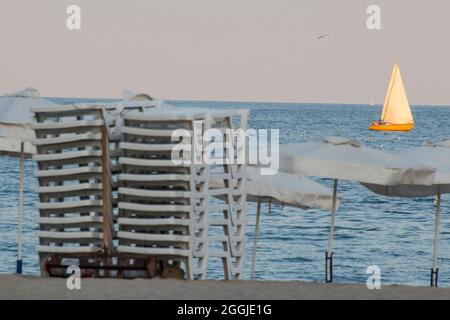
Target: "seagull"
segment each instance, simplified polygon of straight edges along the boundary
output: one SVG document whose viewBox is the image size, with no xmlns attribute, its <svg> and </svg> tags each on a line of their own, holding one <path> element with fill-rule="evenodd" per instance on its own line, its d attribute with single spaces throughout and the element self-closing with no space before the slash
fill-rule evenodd
<svg viewBox="0 0 450 320">
<path fill-rule="evenodd" d="M 323 34 L 318 37 L 316 38 L 319 40 L 329 36 L 329 34 Z"/>
</svg>

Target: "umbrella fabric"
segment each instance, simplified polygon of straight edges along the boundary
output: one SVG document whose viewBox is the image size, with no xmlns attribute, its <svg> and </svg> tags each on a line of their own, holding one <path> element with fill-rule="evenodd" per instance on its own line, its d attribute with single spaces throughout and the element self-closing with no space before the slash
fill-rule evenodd
<svg viewBox="0 0 450 320">
<path fill-rule="evenodd" d="M 280 172 L 275 175 L 265 176 L 260 174 L 258 169 L 254 167 L 247 167 L 246 176 L 247 174 L 247 201 L 254 202 L 267 202 L 289 206 L 296 207 L 303 209 L 316 208 L 326 210 L 331 210 L 332 206 L 333 194 L 332 190 L 308 178 Z M 223 188 L 223 181 L 212 180 L 209 185 L 213 188 Z M 340 198 L 337 198 L 337 206 L 339 206 Z"/>
<path fill-rule="evenodd" d="M 23 90 L 14 93 L 8 94 L 4 95 L 6 96 L 11 97 L 32 98 L 40 98 L 40 93 L 36 88 L 32 87 L 28 87 Z"/>
<path fill-rule="evenodd" d="M 21 144 L 20 140 L 1 137 L 0 138 L 0 156 L 5 156 L 20 157 L 21 149 Z M 31 142 L 24 142 L 24 154 L 25 158 L 31 158 L 32 155 L 36 153 L 36 149 L 32 144 Z M 23 130 L 25 131 L 28 129 L 24 128 Z"/>
<path fill-rule="evenodd" d="M 155 100 L 153 97 L 145 93 L 141 93 L 137 94 L 133 92 L 128 90 L 124 90 L 123 93 L 123 97 L 125 101 L 132 101 L 151 100 Z"/>
<path fill-rule="evenodd" d="M 31 140 L 35 137 L 34 131 L 30 128 L 29 123 L 33 122 L 31 108 L 53 105 L 56 104 L 45 99 L 40 98 L 39 92 L 33 88 L 27 88 L 17 93 L 0 98 L 0 155 L 20 157 L 19 190 L 19 210 L 18 243 L 18 249 L 16 270 L 18 274 L 22 274 L 22 255 L 23 239 L 22 235 L 24 210 L 23 205 L 24 191 L 24 159 L 31 156 L 36 153 L 36 148 L 31 144 Z"/>
<path fill-rule="evenodd" d="M 397 153 L 398 157 L 409 159 L 415 159 L 436 168 L 436 173 L 432 185 L 428 186 L 418 185 L 406 185 L 384 186 L 373 184 L 369 184 L 363 183 L 368 189 L 378 194 L 391 196 L 406 197 L 415 197 L 432 196 L 436 195 L 438 191 L 441 193 L 450 193 L 450 139 L 436 144 L 427 143 L 420 147 L 412 148 Z"/>
<path fill-rule="evenodd" d="M 315 208 L 326 210 L 331 210 L 332 206 L 333 194 L 332 190 L 308 178 L 281 172 L 275 175 L 267 176 L 259 174 L 258 169 L 250 167 L 247 170 L 247 200 L 254 202 L 269 202 L 306 209 Z M 341 199 L 337 199 L 337 205 L 338 207 Z"/>
<path fill-rule="evenodd" d="M 391 153 L 365 147 L 357 141 L 338 136 L 336 137 L 329 137 L 319 142 L 297 144 L 280 146 L 279 157 L 281 171 L 306 176 L 315 176 L 334 179 L 334 191 L 337 190 L 338 179 L 348 180 L 387 186 L 404 184 L 409 185 L 432 185 L 436 169 L 430 166 L 425 165 L 414 159 L 402 158 Z M 333 254 L 334 230 L 336 218 L 336 211 L 333 207 L 331 217 L 329 241 L 326 256 L 326 283 L 333 282 Z"/>
<path fill-rule="evenodd" d="M 413 159 L 400 157 L 390 153 L 366 147 L 356 141 L 341 137 L 330 137 L 319 142 L 284 145 L 280 146 L 280 171 L 307 176 L 316 176 L 326 178 L 349 180 L 382 185 L 412 184 L 421 185 L 432 185 L 436 169 Z"/>
<path fill-rule="evenodd" d="M 436 196 L 435 228 L 434 239 L 434 248 L 432 261 L 431 278 L 431 286 L 438 286 L 438 257 L 439 243 L 441 203 L 441 193 L 450 193 L 450 139 L 436 144 L 427 143 L 420 147 L 412 148 L 396 153 L 399 157 L 407 159 L 414 159 L 430 165 L 436 168 L 436 174 L 433 182 L 431 186 L 415 185 L 405 185 L 383 186 L 375 184 L 369 184 L 363 183 L 369 190 L 382 195 L 404 197 L 413 197 Z"/>
<path fill-rule="evenodd" d="M 35 153 L 36 149 L 32 146 L 31 141 L 35 136 L 34 131 L 29 127 L 29 123 L 33 121 L 31 109 L 37 107 L 42 107 L 56 105 L 55 103 L 43 98 L 33 97 L 37 95 L 34 91 L 30 93 L 31 97 L 25 96 L 25 93 L 31 89 L 27 89 L 21 92 L 20 91 L 20 96 L 10 96 L 0 97 L 0 154 L 12 156 L 19 156 L 21 149 L 21 142 L 25 142 L 24 152 L 28 156 Z"/>
<path fill-rule="evenodd" d="M 334 196 L 333 191 L 322 185 L 310 179 L 296 175 L 279 172 L 275 175 L 260 175 L 259 169 L 254 167 L 247 167 L 247 201 L 257 202 L 257 208 L 253 247 L 252 261 L 251 268 L 250 279 L 253 279 L 256 265 L 256 253 L 259 230 L 261 210 L 261 203 L 264 202 L 276 203 L 305 209 L 314 208 L 336 211 L 340 203 L 341 198 L 336 195 L 335 202 L 335 206 L 333 209 L 333 200 Z M 223 181 L 219 182 L 212 180 L 209 185 L 213 188 L 219 188 L 223 187 Z"/>
</svg>

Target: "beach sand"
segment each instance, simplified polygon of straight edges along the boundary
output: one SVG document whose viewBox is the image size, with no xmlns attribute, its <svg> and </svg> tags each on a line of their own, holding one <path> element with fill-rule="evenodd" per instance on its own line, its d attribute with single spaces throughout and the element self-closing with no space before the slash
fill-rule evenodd
<svg viewBox="0 0 450 320">
<path fill-rule="evenodd" d="M 265 299 L 269 300 L 280 299 L 450 299 L 450 288 L 409 287 L 405 286 L 384 286 L 379 290 L 369 290 L 365 285 L 308 283 L 296 281 L 228 281 L 188 281 L 155 279 L 151 280 L 140 279 L 132 280 L 102 279 L 81 279 L 81 290 L 67 290 L 65 279 L 30 277 L 22 277 L 10 275 L 1 275 L 0 280 L 0 299 L 43 299 L 47 300 L 72 299 L 174 299 L 181 300 L 214 299 L 234 300 Z"/>
</svg>

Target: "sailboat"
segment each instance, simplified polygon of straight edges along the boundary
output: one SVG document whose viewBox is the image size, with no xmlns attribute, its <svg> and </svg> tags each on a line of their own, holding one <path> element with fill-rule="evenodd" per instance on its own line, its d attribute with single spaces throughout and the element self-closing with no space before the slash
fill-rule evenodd
<svg viewBox="0 0 450 320">
<path fill-rule="evenodd" d="M 389 84 L 387 93 L 383 107 L 382 114 L 379 121 L 373 121 L 369 128 L 370 130 L 383 131 L 409 131 L 413 129 L 414 125 L 414 121 L 406 94 L 399 67 L 396 63 L 394 66 Z"/>
</svg>

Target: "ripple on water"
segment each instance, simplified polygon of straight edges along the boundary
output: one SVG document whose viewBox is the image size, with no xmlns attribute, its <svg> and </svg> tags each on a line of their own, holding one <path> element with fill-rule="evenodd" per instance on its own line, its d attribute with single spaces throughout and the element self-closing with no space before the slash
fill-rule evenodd
<svg viewBox="0 0 450 320">
<path fill-rule="evenodd" d="M 433 242 L 434 212 L 433 198 L 393 198 L 375 195 L 357 183 L 339 181 L 339 192 L 344 199 L 337 215 L 334 255 L 334 277 L 337 282 L 365 283 L 367 266 L 377 265 L 381 268 L 383 284 L 395 283 L 413 285 L 428 285 Z M 184 107 L 199 106 L 217 108 L 250 108 L 250 128 L 281 128 L 280 143 L 302 142 L 306 135 L 311 141 L 339 133 L 375 148 L 383 146 L 385 150 L 397 150 L 420 145 L 427 140 L 440 141 L 450 136 L 450 128 L 447 124 L 450 113 L 450 109 L 443 107 L 412 107 L 417 125 L 411 133 L 374 133 L 367 130 L 369 119 L 375 116 L 373 107 L 357 105 L 281 104 L 202 102 L 173 102 Z M 272 206 L 272 211 L 268 213 L 268 206 L 264 205 L 258 247 L 256 279 L 323 281 L 324 254 L 327 244 L 330 219 L 330 213 L 318 210 L 305 211 L 288 207 Z M 16 243 L 18 172 L 18 160 L 1 157 L 0 165 L 0 273 L 11 273 L 15 272 Z M 35 234 L 37 214 L 33 207 L 37 199 L 32 191 L 37 184 L 32 174 L 36 167 L 32 161 L 26 161 L 25 226 L 24 270 L 28 274 L 39 274 L 38 258 L 35 249 L 37 242 Z M 442 226 L 440 254 L 440 286 L 450 286 L 450 214 L 450 204 L 448 195 L 442 195 Z M 248 208 L 249 223 L 247 231 L 247 258 L 245 263 L 244 278 L 249 276 L 256 206 L 251 203 Z M 212 259 L 207 278 L 218 278 L 222 276 L 221 261 Z M 328 179 L 314 179 L 330 187 L 333 182 Z"/>
</svg>

